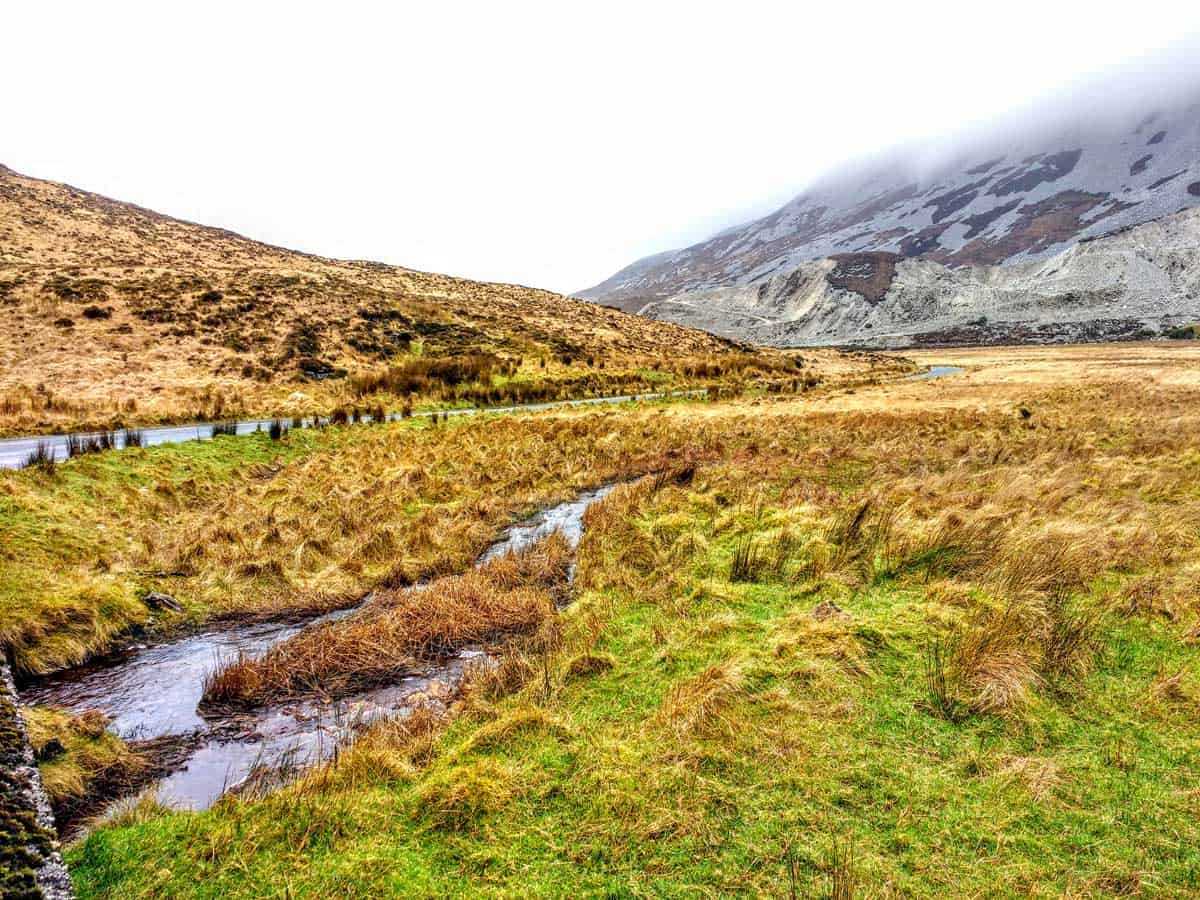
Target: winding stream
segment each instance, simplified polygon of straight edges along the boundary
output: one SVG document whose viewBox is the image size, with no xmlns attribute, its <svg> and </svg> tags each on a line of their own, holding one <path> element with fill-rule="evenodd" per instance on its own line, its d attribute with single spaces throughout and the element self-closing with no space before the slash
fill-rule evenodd
<svg viewBox="0 0 1200 900">
<path fill-rule="evenodd" d="M 486 656 L 482 648 L 471 648 L 391 684 L 336 701 L 313 698 L 218 719 L 204 719 L 197 713 L 205 676 L 225 661 L 243 653 L 254 657 L 298 632 L 353 613 L 353 609 L 322 615 L 303 623 L 258 623 L 199 632 L 160 644 L 130 647 L 116 656 L 45 678 L 24 690 L 22 703 L 61 706 L 76 712 L 97 708 L 111 717 L 110 730 L 130 741 L 177 735 L 189 748 L 182 764 L 159 783 L 158 800 L 180 808 L 203 809 L 256 772 L 310 764 L 329 756 L 362 726 L 383 717 L 400 714 L 419 700 L 438 702 L 449 697 L 468 665 Z M 509 527 L 481 556 L 476 565 L 529 546 L 555 531 L 561 532 L 573 551 L 582 537 L 584 512 L 614 488 L 610 485 L 587 492 Z"/>
<path fill-rule="evenodd" d="M 538 411 L 564 407 L 621 403 L 705 395 L 706 389 L 637 394 L 555 401 L 513 406 L 457 408 L 415 413 L 411 417 L 418 419 L 433 416 L 458 416 L 488 413 L 501 414 Z M 238 436 L 267 431 L 276 419 L 247 420 L 230 423 L 198 423 L 185 425 L 132 429 L 139 434 L 140 446 L 147 447 L 170 443 L 182 443 L 195 440 L 212 440 L 216 428 L 232 426 Z M 103 432 L 79 432 L 71 434 L 50 434 L 0 439 L 0 468 L 18 469 L 27 465 L 30 456 L 42 446 L 57 461 L 67 460 L 69 439 L 76 438 L 86 441 L 107 434 Z M 328 417 L 314 418 L 298 419 L 298 427 L 305 428 L 329 424 Z M 126 449 L 124 432 L 119 429 L 111 433 L 114 450 Z M 402 420 L 401 412 L 391 412 L 384 417 L 390 422 Z M 372 421 L 371 415 L 363 415 L 358 421 L 365 424 Z M 286 417 L 278 420 L 289 425 L 293 420 Z"/>
</svg>

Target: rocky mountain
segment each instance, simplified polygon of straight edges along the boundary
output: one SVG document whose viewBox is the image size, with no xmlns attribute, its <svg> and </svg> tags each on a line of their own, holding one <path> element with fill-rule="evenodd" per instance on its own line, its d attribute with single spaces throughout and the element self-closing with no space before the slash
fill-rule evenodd
<svg viewBox="0 0 1200 900">
<path fill-rule="evenodd" d="M 1200 86 L 1167 99 L 1153 92 L 1110 109 L 1100 91 L 1090 105 L 1059 117 L 1041 112 L 1037 127 L 1015 124 L 986 138 L 961 142 L 961 149 L 918 148 L 827 177 L 774 213 L 691 247 L 642 259 L 579 296 L 630 311 L 778 345 L 857 342 L 882 343 L 971 339 L 986 340 L 1123 337 L 1200 314 L 1195 278 L 1178 269 L 1190 267 L 1199 241 L 1195 217 L 1185 212 L 1200 205 Z M 1170 238 L 1170 247 L 1155 247 L 1155 240 Z M 1145 223 L 1162 223 L 1154 229 L 1136 230 Z"/>
<path fill-rule="evenodd" d="M 1095 240 L 1085 239 L 1046 259 L 1005 265 L 950 267 L 930 259 L 906 258 L 884 252 L 849 254 L 809 262 L 751 284 L 686 292 L 644 305 L 641 312 L 651 318 L 680 322 L 774 346 L 851 345 L 900 347 L 945 344 L 975 344 L 1138 339 L 1156 337 L 1200 320 L 1200 208 L 1196 208 Z"/>
</svg>

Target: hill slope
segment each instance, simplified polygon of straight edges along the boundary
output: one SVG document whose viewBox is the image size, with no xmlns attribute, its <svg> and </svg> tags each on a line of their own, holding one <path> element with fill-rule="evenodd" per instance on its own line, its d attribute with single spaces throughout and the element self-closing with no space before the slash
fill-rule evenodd
<svg viewBox="0 0 1200 900">
<path fill-rule="evenodd" d="M 150 421 L 203 415 L 282 411 L 308 403 L 346 400 L 346 377 L 414 358 L 483 353 L 498 357 L 503 375 L 571 381 L 568 391 L 592 391 L 654 361 L 739 353 L 743 349 L 701 332 L 649 321 L 542 291 L 513 285 L 487 284 L 368 262 L 330 260 L 270 246 L 218 229 L 192 224 L 57 183 L 29 178 L 0 166 L 0 431 L 97 421 L 113 416 Z M 603 378 L 587 364 L 589 357 L 598 368 L 607 364 Z"/>
<path fill-rule="evenodd" d="M 770 340 L 785 343 L 824 337 L 829 343 L 857 339 L 862 317 L 852 313 L 847 330 L 836 323 L 844 317 L 839 298 L 847 291 L 872 304 L 882 301 L 896 271 L 914 271 L 912 260 L 938 264 L 936 280 L 954 282 L 959 275 L 946 272 L 987 266 L 990 280 L 999 267 L 1022 266 L 1018 278 L 1030 282 L 1030 265 L 1055 257 L 1075 245 L 1163 219 L 1200 205 L 1200 86 L 1169 102 L 1153 92 L 1114 111 L 1098 91 L 1088 107 L 1051 111 L 1053 126 L 1014 123 L 996 136 L 964 144 L 952 154 L 934 146 L 899 154 L 828 177 L 772 214 L 688 248 L 639 261 L 579 295 L 621 308 L 717 329 L 732 335 L 762 339 L 764 323 Z M 777 317 L 762 305 L 740 317 L 701 308 L 745 287 L 775 294 L 781 280 L 814 285 L 831 298 L 820 313 L 821 328 L 769 329 Z M 966 287 L 956 300 L 962 314 L 949 323 L 957 327 L 988 313 L 970 303 L 973 276 L 965 276 Z M 947 321 L 929 321 L 927 331 L 946 327 Z M 1053 286 L 1038 286 L 1033 293 L 1053 293 Z"/>
<path fill-rule="evenodd" d="M 928 259 L 908 259 L 885 253 L 847 254 L 804 264 L 751 285 L 691 291 L 645 305 L 642 314 L 779 346 L 838 344 L 901 346 L 1113 340 L 1155 337 L 1183 329 L 1200 318 L 1200 209 L 1194 209 L 1093 241 L 1082 241 L 1045 260 L 999 266 L 952 268 Z"/>
</svg>

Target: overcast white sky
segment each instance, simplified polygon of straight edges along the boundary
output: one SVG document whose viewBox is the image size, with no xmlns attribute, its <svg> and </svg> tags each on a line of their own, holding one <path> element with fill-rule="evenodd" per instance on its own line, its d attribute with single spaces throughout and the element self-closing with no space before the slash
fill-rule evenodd
<svg viewBox="0 0 1200 900">
<path fill-rule="evenodd" d="M 296 249 L 567 291 L 589 287 L 640 256 L 690 243 L 784 202 L 808 181 L 846 159 L 986 121 L 1078 78 L 1200 30 L 1200 2 L 1025 2 L 793 3 L 410 3 L 198 3 L 43 2 L 7 3 L 0 21 L 0 161 L 15 169 Z"/>
</svg>

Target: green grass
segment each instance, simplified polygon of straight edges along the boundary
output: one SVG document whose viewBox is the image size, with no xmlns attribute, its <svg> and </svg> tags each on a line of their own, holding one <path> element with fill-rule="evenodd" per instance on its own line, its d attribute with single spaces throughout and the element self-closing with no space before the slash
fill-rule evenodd
<svg viewBox="0 0 1200 900">
<path fill-rule="evenodd" d="M 1047 679 L 1026 707 L 949 722 L 927 711 L 922 648 L 960 613 L 937 584 L 918 574 L 868 580 L 836 571 L 808 580 L 801 553 L 778 574 L 737 585 L 727 579 L 734 548 L 749 533 L 765 541 L 785 525 L 813 542 L 823 533 L 826 512 L 780 503 L 781 478 L 764 487 L 759 470 L 717 469 L 691 487 L 629 493 L 620 522 L 606 521 L 587 534 L 579 563 L 583 594 L 569 610 L 550 697 L 536 684 L 495 703 L 473 702 L 442 736 L 431 760 L 367 767 L 353 749 L 333 771 L 257 802 L 228 801 L 203 814 L 166 814 L 137 825 L 98 830 L 68 854 L 81 896 L 241 896 L 709 896 L 733 894 L 788 896 L 792 871 L 799 896 L 831 895 L 855 882 L 874 896 L 1105 896 L 1138 889 L 1162 896 L 1193 896 L 1200 888 L 1200 797 L 1194 785 L 1200 749 L 1195 646 L 1180 640 L 1179 626 L 1161 619 L 1105 618 L 1095 667 L 1084 678 Z M 606 656 L 612 667 L 567 679 L 568 660 L 583 652 Z M 810 613 L 821 600 L 832 600 L 849 615 L 816 620 Z M 1175 689 L 1161 690 L 1164 674 L 1184 673 Z"/>
<path fill-rule="evenodd" d="M 147 619 L 149 612 L 140 599 L 149 589 L 165 589 L 155 578 L 118 563 L 138 552 L 137 537 L 158 517 L 170 516 L 217 493 L 230 491 L 253 476 L 257 468 L 286 463 L 347 438 L 345 428 L 322 431 L 298 431 L 275 443 L 265 434 L 164 445 L 143 450 L 115 451 L 83 456 L 57 466 L 51 475 L 31 470 L 0 472 L 0 642 L 10 647 L 20 667 L 37 671 L 75 662 L 104 647 L 112 637 Z"/>
</svg>

